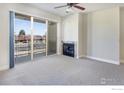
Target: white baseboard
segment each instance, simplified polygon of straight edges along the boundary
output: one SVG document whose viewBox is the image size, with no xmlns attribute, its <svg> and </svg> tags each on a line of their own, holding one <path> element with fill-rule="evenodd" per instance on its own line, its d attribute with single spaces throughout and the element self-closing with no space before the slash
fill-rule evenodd
<svg viewBox="0 0 124 93">
<path fill-rule="evenodd" d="M 101 59 L 103 58 L 98 58 L 90 56 L 85 57 L 91 59 L 96 60 L 102 62 L 110 63 L 118 65 L 120 65 L 120 62 L 111 60 Z"/>
<path fill-rule="evenodd" d="M 77 58 L 86 58 L 86 55 L 81 55 Z"/>
<path fill-rule="evenodd" d="M 9 67 L 8 65 L 1 65 L 0 67 L 0 71 L 6 70 L 10 68 Z"/>
</svg>

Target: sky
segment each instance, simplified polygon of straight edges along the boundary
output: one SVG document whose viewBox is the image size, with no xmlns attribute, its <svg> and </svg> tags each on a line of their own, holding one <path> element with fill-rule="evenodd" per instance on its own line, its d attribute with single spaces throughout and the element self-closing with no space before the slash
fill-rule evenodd
<svg viewBox="0 0 124 93">
<path fill-rule="evenodd" d="M 27 20 L 23 20 L 21 19 L 15 18 L 15 31 L 14 31 L 16 35 L 18 35 L 20 31 L 21 30 L 25 30 L 26 35 L 30 35 L 31 34 L 30 25 L 31 27 L 31 22 Z M 45 32 L 46 28 L 46 24 L 42 23 L 34 22 L 34 30 L 33 34 L 36 35 L 43 35 L 47 32 Z"/>
</svg>

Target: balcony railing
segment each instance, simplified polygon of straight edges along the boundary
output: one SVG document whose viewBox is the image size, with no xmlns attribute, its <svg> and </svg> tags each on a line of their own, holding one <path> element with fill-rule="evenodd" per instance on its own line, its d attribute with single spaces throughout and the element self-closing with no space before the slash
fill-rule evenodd
<svg viewBox="0 0 124 93">
<path fill-rule="evenodd" d="M 26 39 L 22 38 L 24 39 L 19 39 L 17 40 L 16 38 L 15 43 L 15 55 L 14 53 L 15 57 L 17 57 L 31 55 L 31 39 Z M 35 54 L 42 53 L 46 52 L 46 45 L 45 41 L 46 43 L 45 39 L 35 38 L 34 37 L 33 46 L 33 53 Z"/>
</svg>

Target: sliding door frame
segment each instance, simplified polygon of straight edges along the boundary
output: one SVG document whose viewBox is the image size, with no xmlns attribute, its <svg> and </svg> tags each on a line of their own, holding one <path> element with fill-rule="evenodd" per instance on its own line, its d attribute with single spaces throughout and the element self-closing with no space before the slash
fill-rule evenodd
<svg viewBox="0 0 124 93">
<path fill-rule="evenodd" d="M 48 56 L 48 20 L 46 20 L 46 56 Z"/>
<path fill-rule="evenodd" d="M 14 48 L 14 28 L 15 24 L 14 26 L 15 22 L 15 15 L 16 13 L 24 15 L 28 15 L 27 14 L 18 12 L 14 11 L 16 12 L 12 11 L 10 11 L 10 38 L 9 36 L 10 40 L 10 49 L 9 47 L 10 53 L 9 51 L 10 55 L 10 62 L 8 63 L 10 63 L 9 67 L 12 68 L 14 67 L 15 63 Z M 48 37 L 49 39 L 48 34 L 48 26 L 49 26 L 48 22 L 51 21 L 56 23 L 57 25 L 58 23 L 58 22 L 51 20 L 45 19 L 47 18 L 42 18 L 38 17 L 30 16 L 31 26 L 30 25 L 31 35 L 31 60 L 35 59 L 34 58 L 34 54 L 33 50 L 34 52 L 33 45 L 33 41 L 34 43 L 33 37 L 34 39 L 33 35 L 34 31 L 34 26 L 33 28 L 34 24 L 33 26 L 34 22 L 34 18 L 36 18 L 40 20 L 41 19 L 45 20 L 46 26 L 46 43 L 45 41 L 46 45 L 46 56 L 48 56 Z M 58 25 L 57 27 L 57 34 L 58 32 Z M 57 53 L 57 46 L 56 48 L 56 55 Z M 57 40 L 56 42 L 56 47 L 57 45 Z"/>
<path fill-rule="evenodd" d="M 33 50 L 34 46 L 33 43 L 34 45 L 34 38 L 33 34 L 34 30 L 33 25 L 34 27 L 33 22 L 34 24 L 34 18 L 32 17 L 30 17 L 31 25 L 30 30 L 31 28 L 31 60 L 35 59 L 34 58 L 34 48 Z"/>
</svg>

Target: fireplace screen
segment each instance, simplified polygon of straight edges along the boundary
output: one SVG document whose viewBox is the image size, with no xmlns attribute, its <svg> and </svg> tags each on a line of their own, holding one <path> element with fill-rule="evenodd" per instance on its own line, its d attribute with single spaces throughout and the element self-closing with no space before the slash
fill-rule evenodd
<svg viewBox="0 0 124 93">
<path fill-rule="evenodd" d="M 74 57 L 74 53 L 75 55 L 74 50 L 74 43 L 63 43 L 63 55 L 68 55 L 66 56 Z"/>
</svg>

